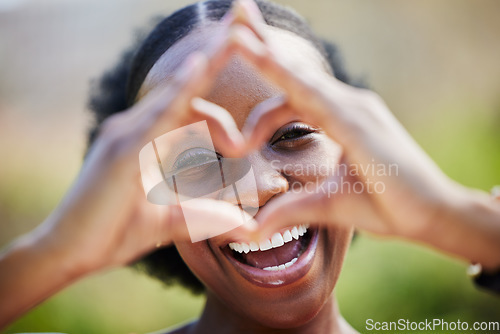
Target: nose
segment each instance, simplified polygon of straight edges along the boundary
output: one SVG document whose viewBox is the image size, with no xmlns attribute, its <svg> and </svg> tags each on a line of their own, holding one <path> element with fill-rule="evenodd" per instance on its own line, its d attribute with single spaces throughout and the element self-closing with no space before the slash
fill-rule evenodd
<svg viewBox="0 0 500 334">
<path fill-rule="evenodd" d="M 272 163 L 259 154 L 253 157 L 252 165 L 255 176 L 259 203 L 259 207 L 264 206 L 269 200 L 275 196 L 288 191 L 289 189 L 289 182 L 280 171 L 273 167 Z"/>
<path fill-rule="evenodd" d="M 256 214 L 259 207 L 263 206 L 271 199 L 275 196 L 288 191 L 289 187 L 289 182 L 279 170 L 267 159 L 257 152 L 246 157 L 251 168 L 250 173 L 236 181 L 236 190 L 232 187 L 226 187 L 227 191 L 224 191 L 220 199 L 239 205 L 249 213 Z"/>
</svg>

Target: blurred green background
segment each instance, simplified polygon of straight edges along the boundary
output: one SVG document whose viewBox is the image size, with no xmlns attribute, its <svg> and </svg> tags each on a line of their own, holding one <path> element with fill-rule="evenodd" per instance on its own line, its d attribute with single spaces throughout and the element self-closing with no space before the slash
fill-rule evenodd
<svg viewBox="0 0 500 334">
<path fill-rule="evenodd" d="M 351 73 L 366 80 L 386 101 L 391 109 L 415 138 L 448 175 L 465 185 L 486 190 L 500 181 L 500 2 L 495 0 L 442 0 L 438 1 L 380 0 L 375 1 L 347 0 L 282 1 L 277 2 L 292 6 L 306 17 L 318 33 L 338 44 Z M 144 26 L 152 16 L 168 13 L 191 2 L 178 0 L 80 0 L 0 0 L 0 242 L 2 246 L 40 223 L 59 202 L 79 170 L 90 118 L 85 106 L 90 81 L 111 65 L 123 48 L 133 41 L 135 28 Z M 365 320 L 384 321 L 438 319 L 450 321 L 500 321 L 500 300 L 475 289 L 465 275 L 466 264 L 416 245 L 361 235 L 352 246 L 336 291 L 343 316 L 358 330 L 366 333 Z M 159 283 L 128 269 L 118 269 L 84 279 L 37 307 L 13 324 L 6 332 L 54 331 L 72 333 L 146 333 L 197 317 L 203 305 L 203 298 L 193 296 L 179 288 L 165 288 Z"/>
</svg>

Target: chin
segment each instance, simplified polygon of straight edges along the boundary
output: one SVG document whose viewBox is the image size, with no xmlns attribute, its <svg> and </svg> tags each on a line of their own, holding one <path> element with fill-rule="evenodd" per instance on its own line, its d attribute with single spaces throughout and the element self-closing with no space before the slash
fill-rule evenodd
<svg viewBox="0 0 500 334">
<path fill-rule="evenodd" d="M 328 302 L 332 300 L 332 293 L 341 270 L 344 257 L 352 235 L 352 229 L 328 228 L 318 228 L 316 224 L 307 223 L 281 230 L 266 241 L 259 244 L 247 244 L 221 238 L 214 238 L 200 243 L 177 245 L 181 255 L 193 272 L 205 285 L 210 294 L 218 299 L 227 311 L 265 327 L 276 328 L 290 328 L 303 326 L 317 316 Z"/>
</svg>

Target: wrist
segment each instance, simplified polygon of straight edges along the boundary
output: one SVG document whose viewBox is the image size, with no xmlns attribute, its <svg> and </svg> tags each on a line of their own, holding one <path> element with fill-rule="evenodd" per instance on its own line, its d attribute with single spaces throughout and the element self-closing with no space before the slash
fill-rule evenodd
<svg viewBox="0 0 500 334">
<path fill-rule="evenodd" d="M 84 263 L 83 257 L 78 255 L 78 248 L 65 239 L 63 233 L 57 233 L 58 228 L 52 228 L 59 224 L 55 224 L 54 217 L 50 216 L 49 218 L 29 235 L 27 236 L 26 245 L 28 251 L 36 256 L 39 260 L 48 264 L 63 278 L 65 282 L 70 282 L 78 279 L 84 276 L 91 271 L 90 266 Z"/>
<path fill-rule="evenodd" d="M 0 254 L 0 294 L 2 298 L 0 302 L 0 329 L 27 311 L 80 277 L 81 273 L 72 266 L 66 253 L 53 244 L 48 234 L 42 232 L 42 227 L 22 236 L 16 240 Z M 36 278 L 36 284 L 32 283 Z"/>
<path fill-rule="evenodd" d="M 459 257 L 468 262 L 480 263 L 485 270 L 497 270 L 500 266 L 500 228 L 497 223 L 500 215 L 500 207 L 492 201 L 488 194 L 480 191 L 470 189 L 457 184 L 449 195 L 444 198 L 439 204 L 440 208 L 435 216 L 435 220 L 431 222 L 425 237 L 422 237 L 422 241 L 438 249 Z"/>
<path fill-rule="evenodd" d="M 438 246 L 443 240 L 443 238 L 452 227 L 449 223 L 454 221 L 451 217 L 455 214 L 455 210 L 454 203 L 461 202 L 458 198 L 462 198 L 460 186 L 447 178 L 441 178 L 434 180 L 439 182 L 433 182 L 431 187 L 424 192 L 416 193 L 412 200 L 416 207 L 412 209 L 417 213 L 412 217 L 408 217 L 411 221 L 407 223 L 411 226 L 401 233 L 400 236 L 409 240 L 433 246 Z"/>
</svg>

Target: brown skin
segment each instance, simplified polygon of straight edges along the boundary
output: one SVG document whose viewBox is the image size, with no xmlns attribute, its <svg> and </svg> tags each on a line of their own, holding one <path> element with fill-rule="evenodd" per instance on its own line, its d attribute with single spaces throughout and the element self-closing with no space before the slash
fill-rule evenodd
<svg viewBox="0 0 500 334">
<path fill-rule="evenodd" d="M 138 96 L 141 100 L 128 110 L 108 118 L 95 142 L 77 179 L 62 202 L 40 226 L 15 241 L 0 254 L 0 329 L 34 306 L 75 281 L 96 272 L 128 263 L 151 251 L 160 242 L 167 245 L 175 241 L 198 276 L 208 285 L 207 307 L 199 321 L 176 332 L 278 332 L 347 333 L 353 331 L 340 317 L 331 292 L 349 239 L 346 230 L 352 226 L 372 232 L 404 238 L 431 246 L 466 260 L 481 263 L 484 269 L 493 271 L 500 266 L 500 206 L 484 193 L 452 183 L 419 147 L 391 114 L 381 99 L 373 93 L 342 84 L 329 75 L 319 54 L 303 40 L 283 31 L 277 33 L 266 27 L 255 4 L 250 0 L 238 0 L 228 17 L 222 20 L 228 29 L 206 54 L 192 54 L 175 75 L 158 65 L 156 80 L 149 78 L 143 87 L 145 91 L 166 82 L 172 83 L 150 94 Z M 219 238 L 195 245 L 180 242 L 189 239 L 180 206 L 156 206 L 146 201 L 139 179 L 137 156 L 144 145 L 160 135 L 200 120 L 206 120 L 215 146 L 226 157 L 240 157 L 263 143 L 268 146 L 249 157 L 264 177 L 259 178 L 261 208 L 256 221 L 251 221 L 227 233 L 223 240 Z M 227 292 L 212 271 L 201 263 L 211 257 L 213 270 L 227 267 L 216 251 L 218 246 L 235 238 L 255 241 L 287 225 L 315 221 L 324 228 L 319 238 L 321 243 L 313 268 L 294 285 L 306 288 L 310 295 L 297 297 L 308 303 L 298 308 L 294 302 L 273 312 L 272 319 L 248 300 L 240 299 L 244 307 L 231 303 L 235 296 Z M 292 179 L 284 176 L 279 165 L 269 165 L 270 153 L 277 154 L 276 141 L 268 139 L 285 124 L 298 119 L 322 127 L 326 134 L 341 144 L 344 151 L 343 161 L 361 164 L 373 161 L 401 166 L 399 176 L 380 177 L 387 184 L 387 192 L 350 194 L 343 192 L 327 195 L 318 192 L 297 194 L 285 189 Z M 241 212 L 226 195 L 225 201 L 208 200 L 190 209 L 203 216 L 204 220 L 234 222 L 241 219 Z M 244 68 L 232 64 L 210 93 L 218 73 L 235 50 L 286 93 L 287 99 L 274 100 L 278 91 Z M 322 147 L 317 133 L 312 141 L 280 141 L 288 150 L 285 156 L 296 162 L 303 148 Z M 326 145 L 324 150 L 307 150 L 320 160 L 310 158 L 308 162 L 338 160 L 338 155 Z M 175 70 L 188 51 L 182 42 L 172 48 L 179 54 L 165 56 Z M 199 42 L 183 43 L 195 50 L 204 46 L 210 36 L 191 34 Z M 270 293 L 251 287 L 267 301 L 274 294 L 290 298 L 282 289 L 273 289 Z M 246 283 L 230 272 L 222 279 L 244 289 Z M 199 96 L 207 96 L 239 113 L 232 114 Z M 239 299 L 244 291 L 227 286 L 230 292 L 235 290 Z M 313 285 L 304 286 L 312 275 L 317 279 Z M 278 331 L 273 326 L 296 327 Z M 320 262 L 326 268 L 332 267 L 331 271 L 318 269 Z M 246 82 L 242 90 L 235 89 L 240 82 Z M 222 99 L 230 93 L 239 99 Z M 274 101 L 254 106 L 271 97 Z M 273 298 L 267 309 L 278 304 Z M 42 284 L 31 284 L 34 276 Z M 301 325 L 318 311 L 317 317 Z M 262 325 L 267 321 L 274 322 L 271 326 Z M 360 181 L 367 175 L 358 175 Z"/>
<path fill-rule="evenodd" d="M 372 92 L 346 85 L 321 72 L 301 71 L 301 66 L 270 41 L 266 41 L 258 31 L 264 21 L 252 0 L 241 0 L 241 5 L 236 12 L 242 26 L 236 29 L 240 46 L 239 52 L 274 83 L 283 88 L 287 98 L 261 114 L 256 122 L 246 125 L 242 131 L 252 147 L 259 147 L 274 130 L 274 126 L 292 115 L 300 116 L 304 120 L 320 125 L 328 135 L 342 145 L 345 152 L 343 160 L 346 164 L 367 165 L 375 163 L 398 166 L 398 175 L 372 175 L 360 173 L 348 182 L 359 181 L 365 184 L 363 193 L 339 191 L 332 196 L 319 192 L 287 193 L 261 210 L 258 218 L 260 235 L 267 235 L 281 226 L 288 226 L 291 222 L 319 221 L 334 225 L 355 226 L 360 229 L 374 233 L 395 236 L 427 245 L 472 263 L 480 263 L 485 271 L 496 272 L 500 266 L 500 207 L 485 192 L 467 188 L 449 179 L 416 143 L 392 114 L 381 98 Z M 369 182 L 379 181 L 385 184 L 385 192 L 368 191 Z"/>
<path fill-rule="evenodd" d="M 303 278 L 291 284 L 276 288 L 265 288 L 254 285 L 241 276 L 220 250 L 229 243 L 223 236 L 196 243 L 181 241 L 174 243 L 185 262 L 207 288 L 207 302 L 203 315 L 196 325 L 190 327 L 189 332 L 238 332 L 242 330 L 259 333 L 271 328 L 293 329 L 293 333 L 308 332 L 325 332 L 340 329 L 343 321 L 338 312 L 332 292 L 341 270 L 342 263 L 352 235 L 352 228 L 333 227 L 321 229 L 318 245 L 312 268 Z M 290 190 L 290 185 L 305 185 L 320 181 L 326 176 L 310 173 L 303 175 L 292 169 L 283 170 L 285 165 L 301 166 L 327 164 L 331 166 L 338 162 L 341 152 L 340 147 L 319 129 L 309 124 L 313 133 L 290 140 L 269 139 L 268 143 L 248 156 L 255 174 L 260 208 Z M 248 120 L 257 117 L 264 106 L 281 95 L 281 90 L 271 84 L 240 58 L 235 56 L 218 76 L 212 90 L 206 99 L 223 107 L 232 115 L 240 130 Z M 223 29 L 218 23 L 189 34 L 166 52 L 153 67 L 140 90 L 140 97 L 168 82 L 179 61 L 195 50 L 204 50 L 211 39 Z M 284 50 L 294 50 L 294 59 L 308 71 L 326 73 L 325 61 L 310 43 L 289 32 L 266 26 L 263 30 L 267 39 L 273 40 Z M 275 130 L 295 124 L 304 124 L 296 118 L 284 122 Z M 230 203 L 235 199 L 225 197 Z M 181 332 L 188 332 L 187 327 Z"/>
</svg>

